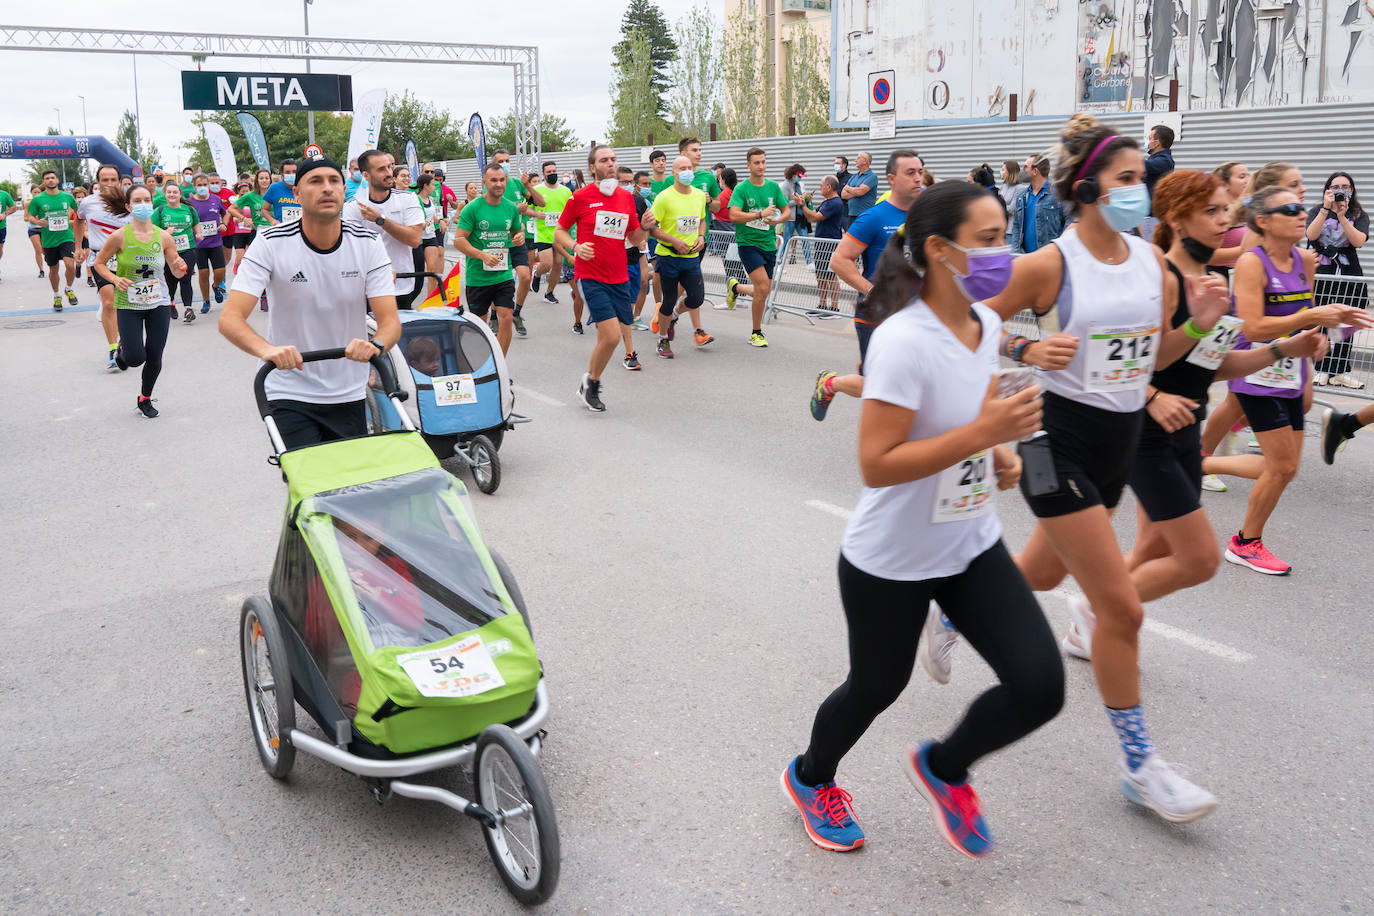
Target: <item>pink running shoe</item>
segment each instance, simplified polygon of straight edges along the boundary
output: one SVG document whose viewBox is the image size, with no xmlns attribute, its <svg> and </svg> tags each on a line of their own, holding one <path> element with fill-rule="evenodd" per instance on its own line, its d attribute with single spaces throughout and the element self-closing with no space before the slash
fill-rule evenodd
<svg viewBox="0 0 1374 916">
<path fill-rule="evenodd" d="M 1225 555 L 1227 561 L 1234 564 L 1244 566 L 1266 575 L 1283 576 L 1288 575 L 1292 569 L 1291 565 L 1282 562 L 1263 545 L 1262 539 L 1256 539 L 1247 544 L 1241 544 L 1238 535 L 1230 540 Z"/>
</svg>

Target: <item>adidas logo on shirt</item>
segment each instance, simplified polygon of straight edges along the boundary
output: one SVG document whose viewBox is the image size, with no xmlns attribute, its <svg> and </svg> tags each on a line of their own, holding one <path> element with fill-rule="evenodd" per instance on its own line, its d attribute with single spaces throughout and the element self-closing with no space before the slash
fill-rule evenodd
<svg viewBox="0 0 1374 916">
<path fill-rule="evenodd" d="M 303 283 L 308 282 L 308 280 L 302 271 L 297 271 L 297 273 L 292 277 L 290 282 L 295 283 Z"/>
</svg>

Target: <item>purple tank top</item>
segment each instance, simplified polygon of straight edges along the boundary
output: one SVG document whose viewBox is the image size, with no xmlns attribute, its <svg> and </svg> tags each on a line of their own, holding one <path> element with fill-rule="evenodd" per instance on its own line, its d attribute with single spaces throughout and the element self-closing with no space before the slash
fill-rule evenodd
<svg viewBox="0 0 1374 916">
<path fill-rule="evenodd" d="M 1296 247 L 1292 248 L 1293 267 L 1287 272 L 1279 271 L 1261 246 L 1249 249 L 1261 259 L 1265 272 L 1264 313 L 1266 317 L 1285 317 L 1310 307 L 1312 303 L 1311 285 L 1306 277 L 1300 253 Z M 1308 380 L 1310 369 L 1308 359 L 1300 359 L 1302 387 L 1296 388 L 1276 388 L 1256 384 L 1245 378 L 1230 380 L 1227 385 L 1231 392 L 1250 395 L 1289 398 L 1301 396 Z M 1241 333 L 1233 350 L 1252 350 L 1252 343 Z"/>
</svg>

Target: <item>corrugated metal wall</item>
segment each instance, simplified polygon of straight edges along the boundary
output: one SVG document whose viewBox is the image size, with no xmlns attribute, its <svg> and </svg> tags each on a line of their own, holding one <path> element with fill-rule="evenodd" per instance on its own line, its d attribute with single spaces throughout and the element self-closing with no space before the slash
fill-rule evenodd
<svg viewBox="0 0 1374 916">
<path fill-rule="evenodd" d="M 1351 172 L 1369 207 L 1374 205 L 1374 105 L 1353 104 L 1302 106 L 1285 108 L 1183 112 L 1183 133 L 1173 149 L 1178 167 L 1209 169 L 1232 158 L 1245 161 L 1252 170 L 1269 161 L 1287 160 L 1302 168 L 1308 189 L 1307 205 L 1317 203 L 1324 178 L 1337 168 Z M 797 161 L 807 168 L 811 180 L 832 171 L 835 155 L 847 155 L 852 162 L 860 150 L 870 151 L 880 173 L 888 153 L 901 147 L 915 147 L 936 178 L 965 178 L 969 169 L 986 161 L 996 168 L 1002 159 L 1023 160 L 1028 154 L 1051 148 L 1065 119 L 1040 118 L 1009 123 L 951 123 L 900 129 L 894 140 L 870 141 L 864 131 L 703 143 L 703 165 L 724 161 L 745 177 L 745 150 L 757 144 L 769 152 L 769 176 L 778 179 L 787 165 Z M 1144 140 L 1147 114 L 1101 115 L 1098 119 Z M 456 189 L 478 176 L 474 159 L 447 162 L 447 182 Z M 648 147 L 617 148 L 619 163 L 647 169 Z M 585 168 L 586 150 L 558 152 L 544 157 L 557 161 L 561 169 Z M 674 156 L 675 143 L 659 147 Z"/>
</svg>

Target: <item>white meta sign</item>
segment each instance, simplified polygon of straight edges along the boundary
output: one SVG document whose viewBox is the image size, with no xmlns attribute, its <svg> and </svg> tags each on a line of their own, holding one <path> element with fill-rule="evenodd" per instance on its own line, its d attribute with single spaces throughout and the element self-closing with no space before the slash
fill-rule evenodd
<svg viewBox="0 0 1374 916">
<path fill-rule="evenodd" d="M 240 76 L 232 80 L 220 75 L 216 80 L 217 101 L 221 107 L 254 106 L 289 106 L 294 102 L 303 107 L 310 105 L 298 79 L 278 76 Z"/>
</svg>

